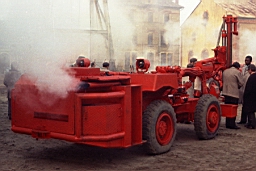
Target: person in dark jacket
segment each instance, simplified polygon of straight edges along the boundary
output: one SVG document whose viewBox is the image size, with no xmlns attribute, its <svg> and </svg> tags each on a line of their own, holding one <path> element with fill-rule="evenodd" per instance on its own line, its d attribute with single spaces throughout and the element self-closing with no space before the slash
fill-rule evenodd
<svg viewBox="0 0 256 171">
<path fill-rule="evenodd" d="M 106 73 L 104 74 L 108 76 L 112 75 L 108 72 L 110 72 L 109 69 L 109 62 L 103 62 L 102 67 L 104 67 L 100 70 Z"/>
<path fill-rule="evenodd" d="M 18 68 L 18 63 L 16 62 L 12 62 L 11 66 L 11 70 L 8 71 L 5 75 L 4 80 L 4 84 L 7 88 L 8 94 L 7 92 L 8 104 L 8 117 L 11 121 L 11 92 L 14 87 L 15 83 L 17 82 L 21 75 L 21 73 Z"/>
<path fill-rule="evenodd" d="M 197 58 L 192 58 L 191 57 L 190 62 L 191 63 L 187 64 L 187 68 L 193 68 L 194 67 L 196 62 L 197 62 Z"/>
<path fill-rule="evenodd" d="M 249 76 L 248 70 L 248 66 L 251 64 L 252 60 L 252 56 L 246 56 L 245 59 L 245 63 L 243 67 L 241 68 L 242 70 L 242 75 L 244 78 L 245 82 L 242 88 L 239 89 L 239 103 L 241 103 L 242 105 L 243 101 L 243 94 L 245 85 L 247 80 Z M 247 117 L 243 117 L 242 119 L 241 117 L 241 122 L 238 123 L 240 124 L 244 124 L 245 121 L 246 123 Z"/>
<path fill-rule="evenodd" d="M 240 70 L 239 72 L 240 65 L 238 62 L 234 62 L 232 66 L 224 71 L 223 74 L 223 87 L 222 94 L 224 95 L 225 99 L 225 104 L 233 104 L 238 105 L 239 95 L 239 88 L 242 87 L 243 83 L 243 79 Z M 239 129 L 241 128 L 237 126 L 235 122 L 236 118 L 237 117 L 230 118 L 226 117 L 226 128 L 233 129 Z"/>
<path fill-rule="evenodd" d="M 246 84 L 247 81 L 250 75 L 250 72 L 252 72 L 247 69 L 251 66 L 249 65 L 250 66 L 246 67 L 244 72 L 243 79 L 244 83 L 242 87 L 239 89 L 239 94 L 240 92 L 239 97 L 240 104 L 241 103 L 243 104 L 243 95 Z M 240 122 L 236 123 L 239 124 L 246 124 L 247 122 L 247 114 L 244 110 L 244 108 L 242 104 L 242 106 L 241 117 Z"/>
<path fill-rule="evenodd" d="M 250 73 L 250 75 L 246 83 L 246 84 L 243 97 L 243 108 L 245 113 L 246 111 L 248 118 L 248 122 L 245 126 L 248 128 L 253 129 L 255 129 L 256 125 L 255 115 L 256 107 L 256 75 L 255 73 L 256 69 L 255 65 L 251 64 L 250 64 L 248 68 L 248 70 Z"/>
<path fill-rule="evenodd" d="M 95 62 L 92 62 L 91 64 L 91 68 L 95 68 Z"/>
</svg>

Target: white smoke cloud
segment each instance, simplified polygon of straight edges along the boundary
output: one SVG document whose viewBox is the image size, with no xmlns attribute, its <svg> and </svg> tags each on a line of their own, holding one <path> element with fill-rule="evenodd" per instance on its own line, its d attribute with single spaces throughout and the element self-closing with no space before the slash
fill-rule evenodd
<svg viewBox="0 0 256 171">
<path fill-rule="evenodd" d="M 165 42 L 171 45 L 179 44 L 180 43 L 179 40 L 181 37 L 180 30 L 180 26 L 178 22 L 177 23 L 171 22 L 170 21 L 166 23 L 164 29 L 165 29 L 164 38 Z"/>
<path fill-rule="evenodd" d="M 5 39 L 5 43 L 9 45 L 14 60 L 19 62 L 23 71 L 37 78 L 36 86 L 40 90 L 49 92 L 57 95 L 62 98 L 66 97 L 67 92 L 75 80 L 63 70 L 63 66 L 73 63 L 81 53 L 93 61 L 102 62 L 107 58 L 107 54 L 104 35 L 98 34 L 91 34 L 87 31 L 90 29 L 89 1 L 85 0 L 66 1 L 56 0 L 33 1 L 7 0 L 0 1 L 0 22 L 2 29 L 6 34 L 1 37 Z M 109 12 L 115 53 L 115 57 L 118 61 L 119 57 L 123 58 L 124 54 L 121 48 L 127 46 L 131 46 L 131 37 L 133 33 L 133 26 L 130 22 L 122 5 L 116 1 L 109 1 Z"/>
<path fill-rule="evenodd" d="M 131 16 L 131 12 L 128 7 L 127 3 L 124 1 L 109 0 L 109 12 L 110 16 L 111 28 L 113 40 L 114 50 L 115 50 L 114 55 L 116 60 L 116 64 L 124 65 L 125 50 L 129 49 L 129 51 L 132 51 L 134 45 L 133 44 L 133 39 L 135 28 L 135 26 L 130 17 Z"/>
<path fill-rule="evenodd" d="M 63 11 L 59 11 L 63 6 L 62 0 L 58 7 L 58 2 L 49 0 L 43 1 L 31 1 L 22 3 L 17 0 L 10 0 L 8 4 L 4 4 L 6 9 L 2 9 L 6 12 L 1 11 L 1 22 L 6 34 L 6 39 L 5 43 L 10 45 L 11 54 L 14 55 L 13 60 L 18 61 L 23 71 L 31 76 L 36 78 L 35 84 L 40 91 L 54 94 L 61 98 L 65 98 L 68 92 L 76 80 L 75 78 L 70 76 L 63 68 L 76 59 L 79 54 L 88 54 L 88 49 L 89 41 L 85 33 L 73 32 L 66 29 L 74 29 L 73 25 L 75 21 L 69 18 L 67 12 L 70 11 L 67 3 Z M 55 16 L 63 16 L 57 19 L 56 20 Z M 47 104 L 53 99 L 49 98 Z"/>
</svg>

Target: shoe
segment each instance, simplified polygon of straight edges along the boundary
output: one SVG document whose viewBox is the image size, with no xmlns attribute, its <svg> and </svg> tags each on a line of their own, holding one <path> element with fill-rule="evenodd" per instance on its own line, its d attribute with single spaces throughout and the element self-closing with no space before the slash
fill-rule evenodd
<svg viewBox="0 0 256 171">
<path fill-rule="evenodd" d="M 226 128 L 233 129 L 242 129 L 240 127 L 236 126 L 231 126 L 233 127 L 229 126 L 226 126 Z"/>
<path fill-rule="evenodd" d="M 191 121 L 186 121 L 183 123 L 187 124 L 191 124 Z"/>
<path fill-rule="evenodd" d="M 237 122 L 237 124 L 246 124 L 246 122 L 245 122 L 239 121 L 241 122 Z"/>
<path fill-rule="evenodd" d="M 246 128 L 251 129 L 255 129 L 255 127 L 250 125 L 247 125 Z"/>
</svg>

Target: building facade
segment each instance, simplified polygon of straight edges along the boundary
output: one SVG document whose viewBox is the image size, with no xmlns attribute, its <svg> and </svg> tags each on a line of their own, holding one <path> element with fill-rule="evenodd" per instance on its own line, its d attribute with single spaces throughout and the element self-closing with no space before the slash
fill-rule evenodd
<svg viewBox="0 0 256 171">
<path fill-rule="evenodd" d="M 182 48 L 181 53 L 182 66 L 186 66 L 189 61 L 190 57 L 195 57 L 199 60 L 214 56 L 214 52 L 212 51 L 217 45 L 220 30 L 223 20 L 223 15 L 232 15 L 238 17 L 238 28 L 239 36 L 233 36 L 233 53 L 232 57 L 233 61 L 237 61 L 243 64 L 245 56 L 249 54 L 254 55 L 256 52 L 252 46 L 254 39 L 254 30 L 256 30 L 256 17 L 255 13 L 256 9 L 255 0 L 248 1 L 246 0 L 205 0 L 201 0 L 201 1 L 184 23 L 182 24 L 181 29 L 181 44 Z"/>
<path fill-rule="evenodd" d="M 126 47 L 124 50 L 124 71 L 130 71 L 130 66 L 134 66 L 136 61 L 136 57 L 143 57 L 149 60 L 151 64 L 150 70 L 154 70 L 156 65 L 179 65 L 180 60 L 180 9 L 182 8 L 177 0 L 146 0 L 142 1 L 132 0 L 129 6 L 130 10 L 130 18 L 134 25 L 136 26 L 132 40 L 133 44 L 133 47 Z"/>
</svg>

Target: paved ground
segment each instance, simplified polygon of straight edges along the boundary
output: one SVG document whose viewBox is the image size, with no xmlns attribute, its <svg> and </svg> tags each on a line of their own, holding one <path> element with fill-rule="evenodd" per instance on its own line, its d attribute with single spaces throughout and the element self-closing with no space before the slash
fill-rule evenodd
<svg viewBox="0 0 256 171">
<path fill-rule="evenodd" d="M 141 146 L 138 146 L 126 149 L 105 149 L 75 144 L 68 142 L 53 139 L 49 140 L 34 140 L 31 136 L 13 133 L 10 129 L 12 124 L 7 118 L 7 107 L 6 90 L 4 86 L 0 84 L 0 171 L 43 171 L 65 170 L 69 171 L 74 170 L 128 170 L 163 170 L 186 171 L 251 171 L 256 170 L 255 144 L 256 138 L 256 130 L 249 130 L 244 127 L 240 130 L 231 130 L 224 127 L 224 118 L 222 118 L 221 126 L 217 137 L 211 140 L 203 141 L 198 140 L 195 134 L 193 124 L 178 124 L 178 130 L 176 139 L 170 152 L 160 155 L 154 156 L 146 155 Z M 240 107 L 237 115 L 240 115 Z"/>
</svg>

